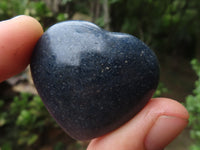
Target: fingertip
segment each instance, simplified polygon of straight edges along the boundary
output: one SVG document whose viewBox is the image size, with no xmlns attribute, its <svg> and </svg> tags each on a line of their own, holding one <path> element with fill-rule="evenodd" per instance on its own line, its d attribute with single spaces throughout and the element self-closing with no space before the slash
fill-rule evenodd
<svg viewBox="0 0 200 150">
<path fill-rule="evenodd" d="M 185 119 L 172 116 L 160 116 L 156 121 L 153 126 L 148 133 L 145 140 L 145 146 L 146 150 L 160 150 L 165 148 L 170 142 L 176 138 L 187 125 L 188 124 L 188 120 Z"/>
<path fill-rule="evenodd" d="M 36 31 L 36 34 L 41 35 L 43 34 L 43 28 L 39 22 L 34 18 L 30 16 L 24 15 L 21 15 L 14 17 L 7 21 L 10 21 L 20 23 L 25 24 L 30 27 L 32 27 L 32 29 Z"/>
<path fill-rule="evenodd" d="M 158 114 L 159 116 L 164 115 L 173 116 L 184 119 L 188 120 L 189 118 L 189 114 L 187 110 L 184 106 L 184 105 L 180 103 L 176 100 L 175 100 L 168 98 L 161 97 L 159 98 L 153 98 L 150 100 L 148 105 L 147 106 L 147 110 L 150 110 L 152 114 L 155 113 L 153 114 Z M 153 109 L 156 108 L 158 109 Z"/>
<path fill-rule="evenodd" d="M 158 150 L 163 149 L 181 133 L 187 125 L 188 124 L 189 114 L 185 107 L 180 103 L 174 100 L 167 98 L 156 98 L 151 100 L 148 106 L 151 111 L 152 112 L 148 114 L 157 114 L 158 117 L 156 117 L 157 119 L 148 132 L 145 138 L 145 149 L 148 150 Z M 151 108 L 156 108 L 156 107 L 161 109 L 154 110 Z"/>
</svg>

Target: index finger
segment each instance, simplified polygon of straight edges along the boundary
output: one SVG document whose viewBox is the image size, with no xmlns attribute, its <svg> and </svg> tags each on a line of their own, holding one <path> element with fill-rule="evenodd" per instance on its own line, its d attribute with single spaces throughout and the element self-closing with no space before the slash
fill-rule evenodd
<svg viewBox="0 0 200 150">
<path fill-rule="evenodd" d="M 43 33 L 43 31 L 42 27 L 38 21 L 31 17 L 27 16 L 19 16 L 12 19 L 0 22 L 0 82 L 7 79 L 8 78 L 19 73 L 25 69 L 29 63 L 32 52 L 34 47 L 36 43 Z"/>
</svg>

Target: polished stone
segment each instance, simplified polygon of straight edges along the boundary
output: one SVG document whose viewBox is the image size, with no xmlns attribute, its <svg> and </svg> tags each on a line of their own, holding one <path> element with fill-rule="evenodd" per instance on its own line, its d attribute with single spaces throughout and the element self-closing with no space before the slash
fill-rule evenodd
<svg viewBox="0 0 200 150">
<path fill-rule="evenodd" d="M 130 119 L 142 109 L 152 96 L 157 86 L 159 79 L 159 65 L 156 57 L 152 50 L 141 41 L 132 35 L 108 32 L 89 22 L 83 21 L 66 21 L 52 26 L 45 32 L 36 45 L 31 61 L 31 70 L 34 83 L 47 109 L 61 127 L 72 137 L 79 140 L 86 140 L 101 136 L 119 127 Z"/>
</svg>

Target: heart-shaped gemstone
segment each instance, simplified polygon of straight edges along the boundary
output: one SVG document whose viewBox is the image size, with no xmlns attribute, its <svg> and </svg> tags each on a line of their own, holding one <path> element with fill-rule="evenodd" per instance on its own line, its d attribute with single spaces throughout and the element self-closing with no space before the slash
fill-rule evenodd
<svg viewBox="0 0 200 150">
<path fill-rule="evenodd" d="M 152 50 L 145 45 L 142 41 L 131 35 L 120 33 L 114 33 L 106 31 L 89 22 L 83 21 L 66 21 L 52 26 L 45 32 L 36 45 L 31 61 L 31 70 L 34 83 L 46 107 L 50 113 L 64 130 L 75 139 L 82 140 L 86 140 L 101 136 L 119 127 L 130 119 L 142 109 L 152 96 L 157 86 L 159 79 L 159 65 L 156 57 Z"/>
</svg>

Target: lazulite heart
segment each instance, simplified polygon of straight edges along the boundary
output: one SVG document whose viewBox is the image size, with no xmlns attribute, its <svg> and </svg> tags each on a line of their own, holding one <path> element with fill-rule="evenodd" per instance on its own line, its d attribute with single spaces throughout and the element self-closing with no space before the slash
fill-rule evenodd
<svg viewBox="0 0 200 150">
<path fill-rule="evenodd" d="M 35 47 L 31 62 L 31 70 L 34 83 L 47 109 L 61 127 L 70 135 L 74 138 L 80 140 L 86 140 L 101 136 L 119 127 L 130 119 L 142 109 L 152 96 L 157 86 L 159 79 L 159 65 L 156 57 L 152 50 L 147 47 L 144 43 L 135 37 L 127 34 L 108 32 L 89 22 L 83 21 L 66 21 L 52 26 L 42 36 Z"/>
</svg>

